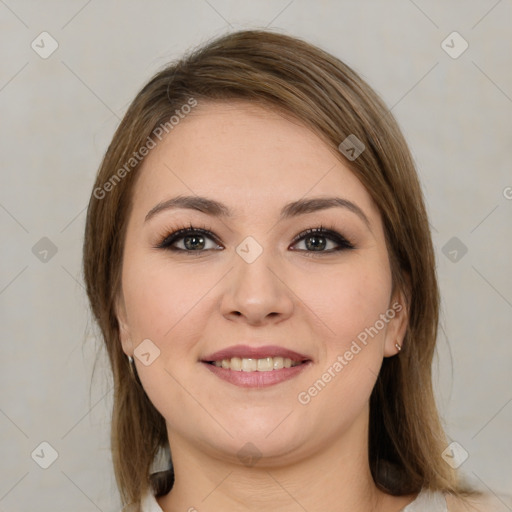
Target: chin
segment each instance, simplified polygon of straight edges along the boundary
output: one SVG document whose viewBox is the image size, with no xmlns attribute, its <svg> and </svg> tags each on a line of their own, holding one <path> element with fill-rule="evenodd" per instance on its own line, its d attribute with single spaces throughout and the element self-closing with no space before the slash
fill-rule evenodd
<svg viewBox="0 0 512 512">
<path fill-rule="evenodd" d="M 232 439 L 228 444 L 219 445 L 217 442 L 215 447 L 221 458 L 249 467 L 273 467 L 290 463 L 300 456 L 299 452 L 302 445 L 300 442 L 295 442 L 283 436 L 277 436 L 273 439 L 263 437 L 255 439 L 248 436 L 243 436 Z"/>
<path fill-rule="evenodd" d="M 227 443 L 221 443 L 220 449 L 234 455 L 238 458 L 248 457 L 263 458 L 270 462 L 273 458 L 282 463 L 284 457 L 295 452 L 306 443 L 308 436 L 304 428 L 300 426 L 296 419 L 287 423 L 294 416 L 289 412 L 281 411 L 279 415 L 271 415 L 264 417 L 259 417 L 256 421 L 256 416 L 248 412 L 246 419 L 239 418 L 237 422 L 231 422 L 229 430 L 233 437 L 223 436 Z M 211 440 L 218 445 L 218 440 Z"/>
</svg>

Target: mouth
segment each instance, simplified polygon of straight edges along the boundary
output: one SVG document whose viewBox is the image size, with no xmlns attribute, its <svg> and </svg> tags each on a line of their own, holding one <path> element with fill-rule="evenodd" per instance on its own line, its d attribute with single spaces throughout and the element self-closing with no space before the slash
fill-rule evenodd
<svg viewBox="0 0 512 512">
<path fill-rule="evenodd" d="M 199 361 L 215 375 L 225 381 L 241 387 L 255 387 L 259 388 L 274 385 L 292 378 L 299 374 L 313 363 L 312 358 L 290 350 L 275 346 L 257 347 L 251 347 L 243 345 L 239 345 L 216 352 Z"/>
</svg>

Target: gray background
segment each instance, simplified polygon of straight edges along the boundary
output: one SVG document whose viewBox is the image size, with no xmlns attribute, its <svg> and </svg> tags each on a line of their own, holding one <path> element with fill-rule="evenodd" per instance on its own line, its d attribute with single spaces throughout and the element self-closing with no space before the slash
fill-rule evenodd
<svg viewBox="0 0 512 512">
<path fill-rule="evenodd" d="M 185 50 L 225 31 L 251 27 L 276 27 L 325 48 L 352 66 L 380 93 L 400 122 L 417 162 L 431 217 L 443 303 L 443 321 L 436 364 L 436 388 L 449 437 L 463 446 L 470 456 L 460 468 L 472 482 L 497 493 L 512 492 L 512 337 L 512 187 L 510 152 L 512 116 L 512 4 L 510 0 L 452 1 L 399 0 L 393 1 L 276 0 L 255 2 L 227 0 L 153 1 L 28 1 L 0 0 L 0 43 L 2 48 L 0 72 L 1 150 L 0 226 L 2 241 L 0 285 L 1 322 L 3 335 L 0 363 L 0 426 L 2 449 L 0 476 L 0 511 L 119 511 L 109 452 L 109 417 L 112 400 L 106 362 L 102 354 L 92 379 L 93 362 L 101 343 L 92 331 L 80 270 L 85 210 L 97 168 L 120 118 L 139 88 L 158 69 Z M 440 44 L 455 30 L 470 44 L 457 59 L 448 55 Z M 48 51 L 51 41 L 37 36 L 45 30 L 58 42 L 58 49 L 45 60 L 31 48 L 31 41 Z M 39 467 L 51 454 L 38 446 L 46 440 L 59 454 L 48 470 Z M 453 52 L 461 49 L 460 42 L 448 40 Z"/>
</svg>

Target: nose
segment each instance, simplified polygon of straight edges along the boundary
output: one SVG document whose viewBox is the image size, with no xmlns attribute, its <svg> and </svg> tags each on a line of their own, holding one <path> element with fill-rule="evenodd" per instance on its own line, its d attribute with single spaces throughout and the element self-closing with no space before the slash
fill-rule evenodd
<svg viewBox="0 0 512 512">
<path fill-rule="evenodd" d="M 292 287 L 287 280 L 284 270 L 270 253 L 264 251 L 256 260 L 249 263 L 236 253 L 234 257 L 234 268 L 228 273 L 223 291 L 222 306 L 222 312 L 225 317 L 233 321 L 245 322 L 252 325 L 262 325 L 270 323 L 278 323 L 290 317 L 294 307 Z"/>
</svg>

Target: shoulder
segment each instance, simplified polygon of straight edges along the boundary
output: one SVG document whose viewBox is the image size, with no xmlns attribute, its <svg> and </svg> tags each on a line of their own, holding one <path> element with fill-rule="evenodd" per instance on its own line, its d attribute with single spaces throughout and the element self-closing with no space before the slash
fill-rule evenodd
<svg viewBox="0 0 512 512">
<path fill-rule="evenodd" d="M 452 495 L 446 495 L 446 499 L 448 510 L 448 512 L 510 512 L 512 505 L 512 496 L 506 495 L 480 494 L 481 495 L 470 496 L 462 498 L 458 498 Z"/>
</svg>

